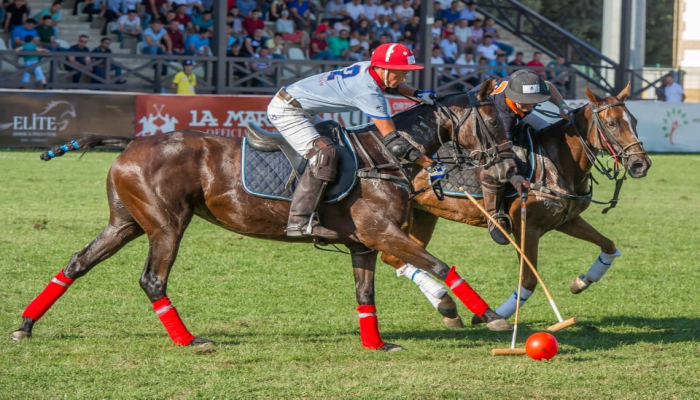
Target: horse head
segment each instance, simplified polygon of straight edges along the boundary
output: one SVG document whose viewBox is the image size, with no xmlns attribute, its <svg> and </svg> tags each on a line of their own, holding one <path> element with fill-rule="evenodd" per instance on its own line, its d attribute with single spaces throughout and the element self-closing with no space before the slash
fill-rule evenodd
<svg viewBox="0 0 700 400">
<path fill-rule="evenodd" d="M 512 150 L 512 143 L 508 140 L 502 123 L 495 105 L 489 97 L 495 86 L 495 80 L 486 80 L 478 92 L 471 92 L 453 97 L 451 108 L 463 123 L 452 124 L 450 132 L 453 141 L 462 147 L 472 149 L 470 156 L 482 167 L 486 168 L 491 176 L 501 181 L 506 181 L 517 169 Z"/>
<path fill-rule="evenodd" d="M 610 159 L 614 162 L 614 171 L 617 172 L 622 164 L 632 178 L 640 178 L 646 176 L 648 170 L 651 166 L 651 161 L 643 147 L 643 143 L 639 140 L 636 129 L 637 125 L 637 120 L 626 107 L 624 101 L 628 97 L 630 90 L 630 82 L 617 96 L 599 97 L 586 86 L 586 93 L 589 103 L 585 110 L 585 115 L 588 121 L 588 129 L 585 143 L 592 148 L 604 151 L 610 155 Z"/>
</svg>

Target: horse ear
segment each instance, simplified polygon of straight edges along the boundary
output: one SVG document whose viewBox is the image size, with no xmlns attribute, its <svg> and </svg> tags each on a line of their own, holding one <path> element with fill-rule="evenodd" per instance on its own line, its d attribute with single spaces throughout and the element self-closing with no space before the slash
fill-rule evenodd
<svg viewBox="0 0 700 400">
<path fill-rule="evenodd" d="M 616 96 L 620 101 L 623 101 L 629 96 L 631 87 L 631 81 L 628 81 L 628 83 L 624 89 Z"/>
<path fill-rule="evenodd" d="M 495 80 L 493 79 L 489 79 L 482 84 L 480 89 L 477 95 L 477 97 L 481 102 L 485 101 L 488 96 L 493 90 L 495 86 Z"/>
<path fill-rule="evenodd" d="M 605 100 L 594 93 L 587 87 L 585 89 L 586 95 L 589 101 L 589 102 L 597 104 Z"/>
</svg>

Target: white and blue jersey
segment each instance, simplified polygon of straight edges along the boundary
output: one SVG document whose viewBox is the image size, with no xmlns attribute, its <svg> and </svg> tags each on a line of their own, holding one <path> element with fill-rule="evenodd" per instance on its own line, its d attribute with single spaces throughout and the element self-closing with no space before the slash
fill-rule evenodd
<svg viewBox="0 0 700 400">
<path fill-rule="evenodd" d="M 359 62 L 345 68 L 311 76 L 286 87 L 286 91 L 299 102 L 304 110 L 314 115 L 319 113 L 352 111 L 359 110 L 369 117 L 379 119 L 390 119 L 388 100 L 384 96 L 380 87 L 370 73 L 370 61 Z"/>
</svg>

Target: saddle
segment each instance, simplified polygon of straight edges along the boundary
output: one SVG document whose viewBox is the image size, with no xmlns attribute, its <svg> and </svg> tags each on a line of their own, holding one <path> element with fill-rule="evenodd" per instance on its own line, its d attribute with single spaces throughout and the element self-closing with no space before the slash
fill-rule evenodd
<svg viewBox="0 0 700 400">
<path fill-rule="evenodd" d="M 252 196 L 290 201 L 297 182 L 307 166 L 308 161 L 294 150 L 287 142 L 281 134 L 264 130 L 253 123 L 249 123 L 242 147 L 242 182 L 244 190 Z M 329 184 L 324 194 L 324 202 L 329 203 L 337 202 L 346 197 L 356 184 L 358 164 L 356 152 L 349 139 L 346 132 L 338 122 L 330 120 L 317 123 L 315 127 L 319 134 L 330 139 L 338 147 L 340 156 L 337 168 L 338 172 L 335 180 Z"/>
</svg>

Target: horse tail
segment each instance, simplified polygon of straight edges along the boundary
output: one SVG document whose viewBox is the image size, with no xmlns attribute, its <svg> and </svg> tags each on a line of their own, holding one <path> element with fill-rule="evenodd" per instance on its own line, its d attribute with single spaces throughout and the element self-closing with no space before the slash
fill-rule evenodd
<svg viewBox="0 0 700 400">
<path fill-rule="evenodd" d="M 52 159 L 63 155 L 67 152 L 82 149 L 84 153 L 98 146 L 118 147 L 123 149 L 126 148 L 133 139 L 117 136 L 86 135 L 81 139 L 73 140 L 63 145 L 57 146 L 52 149 L 45 152 L 40 155 L 40 160 L 48 161 Z"/>
</svg>

